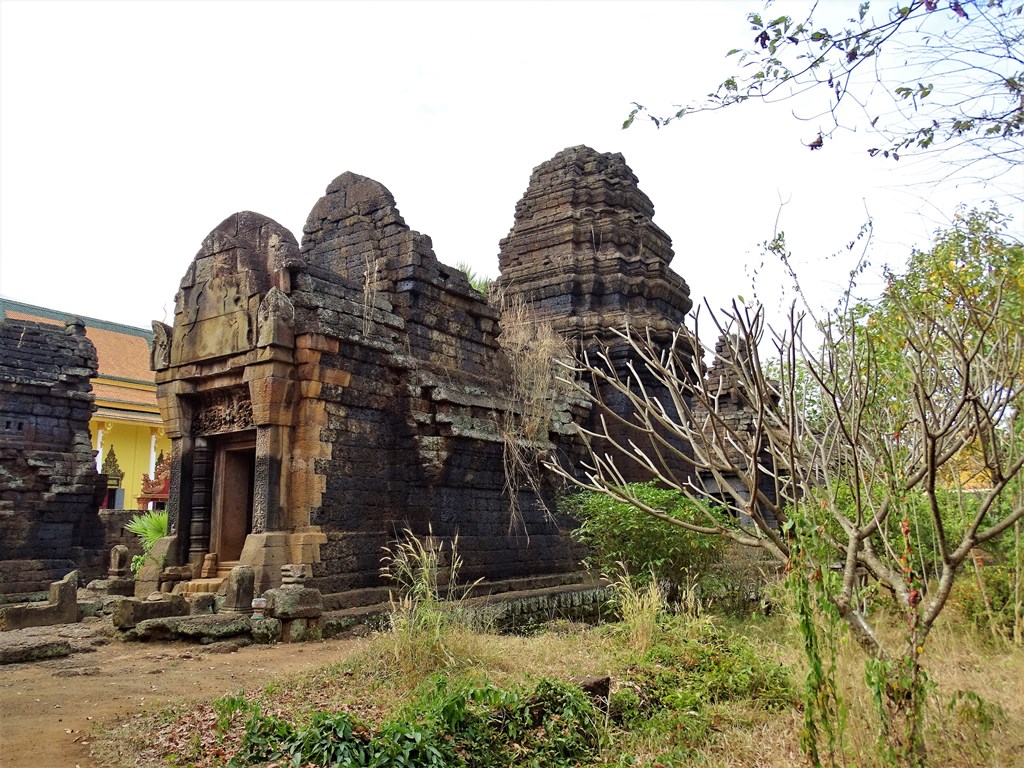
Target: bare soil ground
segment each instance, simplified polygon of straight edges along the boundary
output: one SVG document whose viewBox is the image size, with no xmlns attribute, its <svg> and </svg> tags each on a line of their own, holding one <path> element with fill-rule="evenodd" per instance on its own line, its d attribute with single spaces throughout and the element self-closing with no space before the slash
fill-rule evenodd
<svg viewBox="0 0 1024 768">
<path fill-rule="evenodd" d="M 262 686 L 279 676 L 341 661 L 357 648 L 359 639 L 340 639 L 314 643 L 250 646 L 224 653 L 225 643 L 212 646 L 173 644 L 112 642 L 65 658 L 0 666 L 0 767 L 9 768 L 96 768 L 100 765 L 90 755 L 90 740 L 98 727 L 132 714 L 184 701 L 207 700 L 236 692 L 243 686 Z"/>
</svg>

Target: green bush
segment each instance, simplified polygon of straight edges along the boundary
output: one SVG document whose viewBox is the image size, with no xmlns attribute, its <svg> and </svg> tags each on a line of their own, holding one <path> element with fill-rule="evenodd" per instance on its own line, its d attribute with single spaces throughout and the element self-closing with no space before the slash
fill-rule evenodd
<svg viewBox="0 0 1024 768">
<path fill-rule="evenodd" d="M 132 572 L 137 576 L 156 542 L 168 534 L 168 515 L 166 510 L 154 510 L 136 516 L 125 526 L 128 531 L 139 536 L 143 544 L 143 554 L 134 556 L 131 563 Z"/>
<path fill-rule="evenodd" d="M 1013 639 L 1015 622 L 1015 580 L 1017 576 L 1013 567 L 1009 565 L 988 565 L 980 569 L 980 586 L 976 573 L 969 571 L 960 576 L 951 593 L 950 600 L 968 623 L 983 632 L 994 632 L 1006 639 Z"/>
<path fill-rule="evenodd" d="M 653 574 L 656 579 L 667 581 L 674 587 L 680 587 L 720 559 L 724 543 L 719 537 L 696 534 L 646 514 L 634 506 L 595 492 L 584 492 L 561 498 L 558 509 L 580 522 L 573 535 L 588 547 L 589 555 L 585 563 L 590 569 L 600 573 L 618 572 L 618 563 L 623 563 L 640 586 Z M 699 508 L 677 491 L 661 488 L 652 483 L 629 485 L 629 492 L 650 506 L 680 519 L 691 521 L 695 519 Z"/>
</svg>

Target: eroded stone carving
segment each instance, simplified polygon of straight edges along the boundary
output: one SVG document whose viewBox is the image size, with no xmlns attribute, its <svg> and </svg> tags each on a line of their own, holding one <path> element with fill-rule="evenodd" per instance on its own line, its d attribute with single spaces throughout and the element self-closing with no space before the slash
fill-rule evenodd
<svg viewBox="0 0 1024 768">
<path fill-rule="evenodd" d="M 253 415 L 252 404 L 248 391 L 244 389 L 233 389 L 231 390 L 221 390 L 202 394 L 194 420 L 193 433 L 199 435 L 207 435 L 245 430 L 253 428 Z"/>
<path fill-rule="evenodd" d="M 293 304 L 285 293 L 276 287 L 272 287 L 261 302 L 258 313 L 258 333 L 257 346 L 262 347 L 272 345 L 291 347 L 294 343 L 294 333 L 293 326 L 295 313 Z"/>
<path fill-rule="evenodd" d="M 151 352 L 151 366 L 152 370 L 157 371 L 166 369 L 170 364 L 170 355 L 172 332 L 171 327 L 159 321 L 152 321 L 152 328 L 154 336 Z"/>
<path fill-rule="evenodd" d="M 124 545 L 116 545 L 111 549 L 110 556 L 110 564 L 108 568 L 108 578 L 112 579 L 125 577 L 128 573 L 130 561 L 129 549 Z"/>
</svg>

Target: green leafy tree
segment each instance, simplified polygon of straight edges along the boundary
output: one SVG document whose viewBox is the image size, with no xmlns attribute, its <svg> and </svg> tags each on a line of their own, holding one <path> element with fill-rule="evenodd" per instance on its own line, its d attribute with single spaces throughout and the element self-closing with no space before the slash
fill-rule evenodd
<svg viewBox="0 0 1024 768">
<path fill-rule="evenodd" d="M 922 716 L 927 681 L 921 661 L 930 631 L 948 601 L 955 580 L 976 547 L 993 543 L 1024 519 L 1024 450 L 1020 436 L 1024 398 L 1024 329 L 1019 312 L 1021 247 L 1002 236 L 996 215 L 968 214 L 954 228 L 938 234 L 933 249 L 914 255 L 906 273 L 892 275 L 882 298 L 874 304 L 850 304 L 820 322 L 815 334 L 805 334 L 803 317 L 794 312 L 784 330 L 767 329 L 763 309 L 737 306 L 716 321 L 723 340 L 708 354 L 724 377 L 711 377 L 704 356 L 687 354 L 699 346 L 699 336 L 680 328 L 671 349 L 659 348 L 634 329 L 622 329 L 619 337 L 630 346 L 632 367 L 620 373 L 602 353 L 583 357 L 575 373 L 586 393 L 610 392 L 631 405 L 630 426 L 646 438 L 623 444 L 605 426 L 581 435 L 598 446 L 580 467 L 555 467 L 564 477 L 694 533 L 721 536 L 767 552 L 814 589 L 824 610 L 845 626 L 870 659 L 868 679 L 882 713 L 882 755 L 893 764 L 923 765 L 925 756 Z M 669 518 L 626 486 L 620 466 L 636 461 L 659 481 L 691 498 L 699 510 L 691 519 Z M 893 643 L 880 634 L 865 599 L 864 576 L 888 594 L 902 619 L 903 642 Z M 978 444 L 989 482 L 973 494 L 949 493 L 950 466 L 971 446 Z M 717 408 L 722 397 L 743 401 L 750 417 L 734 421 Z M 800 405 L 810 375 L 820 411 L 807 413 Z M 809 700 L 821 698 L 829 675 L 820 673 L 809 685 Z M 929 567 L 920 567 L 921 528 L 928 529 Z M 668 398 L 650 398 L 652 380 L 665 388 Z M 761 351 L 775 360 L 769 376 Z M 813 738 L 807 752 L 817 758 Z"/>
<path fill-rule="evenodd" d="M 872 361 L 888 384 L 889 409 L 898 424 L 913 419 L 912 378 L 907 375 L 906 355 L 926 344 L 940 360 L 952 360 L 957 353 L 948 347 L 956 341 L 934 333 L 932 328 L 915 325 L 922 313 L 943 314 L 952 323 L 966 317 L 964 343 L 976 344 L 991 322 L 1012 330 L 1024 324 L 1024 246 L 1005 235 L 1008 220 L 995 208 L 986 211 L 974 210 L 957 212 L 950 227 L 938 233 L 929 250 L 914 250 L 903 273 L 886 271 L 887 286 L 882 302 L 858 304 L 850 315 L 863 327 L 866 344 L 860 350 L 870 350 Z M 986 486 L 994 479 L 987 451 L 996 435 L 992 429 L 983 430 L 946 465 L 944 486 Z M 950 391 L 936 392 L 935 397 L 955 397 L 962 384 L 955 376 L 949 379 Z M 992 355 L 992 350 L 982 346 L 980 355 Z M 989 317 L 996 306 L 1000 316 Z"/>
<path fill-rule="evenodd" d="M 643 114 L 660 127 L 690 114 L 728 108 L 749 101 L 773 102 L 796 99 L 797 117 L 811 123 L 813 134 L 802 138 L 811 150 L 819 149 L 841 128 L 872 130 L 879 137 L 869 154 L 897 160 L 904 154 L 961 147 L 956 159 L 966 165 L 984 159 L 995 160 L 999 172 L 1006 172 L 1019 165 L 1024 149 L 1024 18 L 1021 3 L 993 0 L 903 0 L 874 3 L 868 0 L 844 7 L 846 18 L 834 17 L 839 4 L 814 2 L 802 17 L 775 13 L 769 0 L 763 12 L 749 13 L 752 41 L 727 53 L 736 60 L 737 70 L 706 97 L 674 108 L 667 116 L 655 115 L 637 103 L 623 125 L 627 127 Z"/>
</svg>

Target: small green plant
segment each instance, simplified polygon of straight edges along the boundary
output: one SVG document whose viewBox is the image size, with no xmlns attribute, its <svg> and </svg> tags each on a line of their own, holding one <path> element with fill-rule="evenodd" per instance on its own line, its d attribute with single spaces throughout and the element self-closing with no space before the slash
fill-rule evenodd
<svg viewBox="0 0 1024 768">
<path fill-rule="evenodd" d="M 472 288 L 485 296 L 489 295 L 490 289 L 494 282 L 494 278 L 478 273 L 466 262 L 461 261 L 457 263 L 456 268 L 465 274 Z"/>
<path fill-rule="evenodd" d="M 1007 720 L 1006 712 L 998 705 L 990 703 L 973 691 L 956 690 L 951 697 L 947 707 L 949 712 L 953 713 L 961 723 L 976 730 L 981 736 L 985 736 L 998 724 L 1003 724 Z"/>
<path fill-rule="evenodd" d="M 249 714 L 256 710 L 256 705 L 249 701 L 242 692 L 233 696 L 226 696 L 215 700 L 211 703 L 217 714 L 217 721 L 216 728 L 218 733 L 224 734 L 238 713 Z"/>
<path fill-rule="evenodd" d="M 143 546 L 143 553 L 132 558 L 131 567 L 133 574 L 137 576 L 141 570 L 146 559 L 157 541 L 167 535 L 168 529 L 168 516 L 166 510 L 156 510 L 137 515 L 124 527 L 141 538 Z"/>
</svg>

